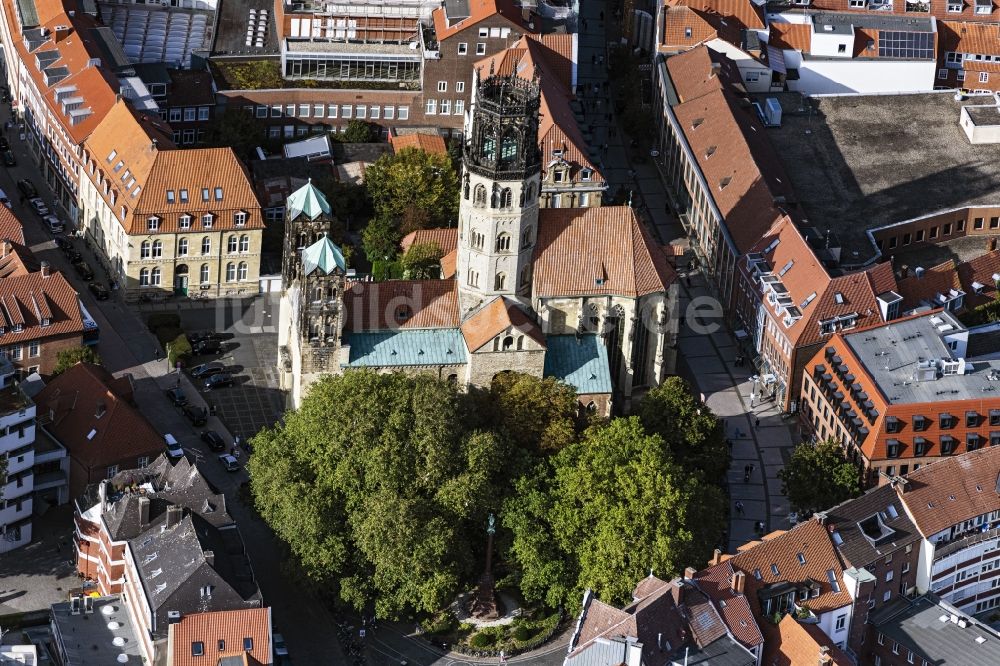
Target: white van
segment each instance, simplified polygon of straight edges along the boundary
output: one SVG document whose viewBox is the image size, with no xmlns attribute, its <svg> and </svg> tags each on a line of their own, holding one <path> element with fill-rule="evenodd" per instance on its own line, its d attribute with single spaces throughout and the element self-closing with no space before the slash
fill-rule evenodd
<svg viewBox="0 0 1000 666">
<path fill-rule="evenodd" d="M 184 451 L 174 436 L 168 433 L 164 435 L 165 443 L 166 441 L 167 455 L 173 459 L 178 459 L 184 457 Z"/>
</svg>

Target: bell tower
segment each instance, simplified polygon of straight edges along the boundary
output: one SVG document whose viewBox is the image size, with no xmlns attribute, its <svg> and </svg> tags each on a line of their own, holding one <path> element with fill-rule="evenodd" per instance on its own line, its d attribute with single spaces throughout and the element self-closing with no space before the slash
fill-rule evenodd
<svg viewBox="0 0 1000 666">
<path fill-rule="evenodd" d="M 463 178 L 459 217 L 457 272 L 461 310 L 464 317 L 496 296 L 509 296 L 526 302 L 530 298 L 531 260 L 537 234 L 541 161 L 537 143 L 539 100 L 538 83 L 513 76 L 497 76 L 492 74 L 477 83 L 463 155 Z"/>
</svg>

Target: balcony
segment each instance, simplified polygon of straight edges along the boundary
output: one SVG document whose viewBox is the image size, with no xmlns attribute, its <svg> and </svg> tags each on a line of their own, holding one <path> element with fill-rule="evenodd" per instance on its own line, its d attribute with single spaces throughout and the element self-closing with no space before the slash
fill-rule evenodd
<svg viewBox="0 0 1000 666">
<path fill-rule="evenodd" d="M 63 470 L 58 470 L 35 475 L 34 480 L 34 491 L 38 491 L 53 488 L 59 487 L 67 483 L 67 475 Z"/>
<path fill-rule="evenodd" d="M 30 517 L 33 507 L 33 501 L 30 495 L 22 499 L 19 510 L 16 503 L 11 503 L 5 508 L 0 510 L 0 525 L 8 525 Z"/>
<path fill-rule="evenodd" d="M 3 488 L 2 496 L 6 498 L 11 498 L 18 497 L 33 491 L 34 487 L 33 482 L 33 476 L 30 471 L 26 473 L 22 472 L 17 478 L 11 479 L 8 474 L 9 482 Z"/>
<path fill-rule="evenodd" d="M 935 550 L 933 559 L 935 562 L 961 550 L 986 541 L 1000 537 L 1000 526 L 986 531 L 968 532 L 949 541 L 942 540 L 935 542 Z"/>
<path fill-rule="evenodd" d="M 30 449 L 26 451 L 15 455 L 8 455 L 6 474 L 12 475 L 30 468 L 34 466 L 35 460 L 34 451 Z"/>
</svg>

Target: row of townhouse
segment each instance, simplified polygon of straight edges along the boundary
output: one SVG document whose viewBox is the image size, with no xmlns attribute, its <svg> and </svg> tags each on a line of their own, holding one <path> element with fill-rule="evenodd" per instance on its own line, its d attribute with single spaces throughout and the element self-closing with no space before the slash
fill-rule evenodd
<svg viewBox="0 0 1000 666">
<path fill-rule="evenodd" d="M 176 116 L 172 107 L 161 109 L 123 52 L 115 34 L 100 22 L 98 5 L 79 9 L 71 0 L 10 0 L 4 4 L 0 32 L 6 60 L 6 76 L 16 110 L 47 185 L 70 219 L 95 245 L 112 281 L 132 300 L 173 293 L 218 296 L 256 293 L 259 268 L 259 246 L 263 219 L 247 173 L 231 149 L 180 151 L 174 139 L 191 144 L 182 123 L 207 118 L 210 107 L 192 96 L 192 107 L 178 107 L 178 130 L 159 119 L 161 112 L 169 118 Z M 185 238 L 184 217 L 192 221 L 188 228 L 208 236 Z M 226 232 L 238 231 L 235 251 Z"/>
<path fill-rule="evenodd" d="M 567 663 L 591 663 L 606 651 L 635 657 L 617 660 L 628 664 L 685 664 L 685 658 L 729 664 L 859 664 L 883 666 L 990 663 L 1000 659 L 1000 634 L 972 616 L 990 612 L 1000 600 L 1000 448 L 986 448 L 928 465 L 821 513 L 789 530 L 774 532 L 740 547 L 733 555 L 717 551 L 706 569 L 688 568 L 680 578 L 665 582 L 652 575 L 637 584 L 634 603 L 620 610 L 604 604 L 588 592 L 568 652 Z"/>
</svg>

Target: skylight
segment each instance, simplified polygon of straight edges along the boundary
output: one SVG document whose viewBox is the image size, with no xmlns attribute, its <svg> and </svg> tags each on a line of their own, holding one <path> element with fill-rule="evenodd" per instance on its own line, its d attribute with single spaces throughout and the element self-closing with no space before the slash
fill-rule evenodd
<svg viewBox="0 0 1000 666">
<path fill-rule="evenodd" d="M 797 559 L 800 565 L 804 565 L 806 562 L 806 560 L 803 553 L 799 552 L 798 554 L 797 552 Z"/>
<path fill-rule="evenodd" d="M 840 593 L 840 586 L 835 573 L 833 569 L 829 569 L 827 572 L 827 576 L 832 588 L 835 593 Z"/>
<path fill-rule="evenodd" d="M 779 570 L 776 564 L 772 564 L 771 566 L 771 570 L 773 574 L 773 575 L 777 576 L 781 574 L 779 574 Z"/>
</svg>

